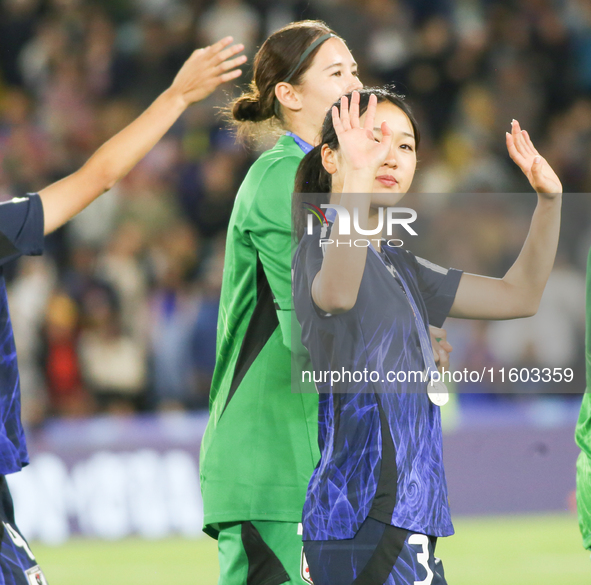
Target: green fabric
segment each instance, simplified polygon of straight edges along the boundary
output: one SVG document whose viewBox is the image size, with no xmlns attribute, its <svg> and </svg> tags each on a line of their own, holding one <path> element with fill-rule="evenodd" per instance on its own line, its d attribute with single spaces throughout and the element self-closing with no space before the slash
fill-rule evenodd
<svg viewBox="0 0 591 585">
<path fill-rule="evenodd" d="M 210 398 L 210 419 L 201 445 L 200 470 L 204 510 L 204 530 L 215 538 L 216 530 L 211 524 L 248 520 L 300 522 L 308 482 L 319 457 L 317 438 L 318 398 L 313 385 L 304 393 L 291 393 L 291 360 L 289 347 L 291 312 L 291 199 L 296 171 L 303 153 L 291 137 L 283 136 L 274 148 L 262 154 L 249 171 L 238 193 L 229 225 L 217 333 L 217 357 Z M 280 323 L 254 361 L 226 407 L 227 400 L 241 346 L 256 303 L 258 256 L 274 296 Z"/>
<path fill-rule="evenodd" d="M 301 571 L 306 569 L 302 565 L 303 548 L 301 535 L 298 535 L 298 523 L 253 521 L 253 524 L 265 542 L 271 549 L 283 565 L 290 578 L 286 583 L 297 585 L 309 585 L 301 578 Z M 218 539 L 218 547 L 220 571 L 219 585 L 245 585 L 248 571 L 248 560 L 241 540 L 241 523 L 236 523 L 221 526 Z"/>
<path fill-rule="evenodd" d="M 247 582 L 248 566 L 248 561 L 246 553 L 242 544 L 240 522 L 221 527 L 218 536 L 218 554 L 220 573 L 218 585 L 243 585 Z"/>
<path fill-rule="evenodd" d="M 581 450 L 577 463 L 577 505 L 579 524 L 585 548 L 591 549 L 591 393 L 591 346 L 591 251 L 590 249 L 587 266 L 586 313 L 586 338 L 585 345 L 586 367 L 586 391 L 584 395 L 575 433 L 575 439 Z"/>
</svg>

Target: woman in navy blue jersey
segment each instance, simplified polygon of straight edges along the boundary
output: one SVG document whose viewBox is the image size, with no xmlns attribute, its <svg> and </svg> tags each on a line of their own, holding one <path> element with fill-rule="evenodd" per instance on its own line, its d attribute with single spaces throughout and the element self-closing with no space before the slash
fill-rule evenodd
<svg viewBox="0 0 591 585">
<path fill-rule="evenodd" d="M 43 237 L 63 225 L 127 174 L 133 167 L 160 139 L 191 103 L 204 99 L 221 83 L 238 77 L 241 72 L 235 68 L 247 59 L 243 56 L 235 57 L 243 49 L 242 45 L 229 46 L 233 38 L 227 37 L 214 45 L 195 51 L 179 71 L 170 87 L 159 96 L 145 112 L 106 143 L 76 172 L 34 194 L 0 204 L 0 416 L 2 423 L 0 427 L 0 585 L 45 585 L 47 581 L 34 556 L 15 524 L 13 506 L 5 475 L 16 472 L 29 463 L 24 433 L 20 418 L 20 394 L 19 377 L 13 333 L 9 315 L 3 267 L 6 263 L 23 255 L 38 255 L 43 253 Z"/>
<path fill-rule="evenodd" d="M 523 171 L 538 194 L 538 204 L 532 218 L 530 231 L 516 262 L 501 280 L 441 268 L 400 248 L 397 241 L 381 239 L 395 214 L 392 209 L 408 190 L 414 177 L 420 134 L 408 105 L 398 96 L 383 90 L 362 90 L 344 97 L 325 118 L 321 143 L 303 158 L 297 173 L 293 209 L 299 245 L 293 260 L 293 287 L 296 315 L 302 327 L 302 340 L 311 355 L 319 397 L 319 440 L 322 456 L 309 484 L 303 516 L 303 539 L 314 585 L 446 584 L 442 564 L 433 556 L 437 537 L 453 535 L 442 456 L 440 408 L 447 398 L 445 386 L 427 383 L 436 371 L 427 331 L 430 324 L 440 327 L 447 316 L 476 319 L 507 319 L 530 316 L 536 312 L 555 257 L 559 231 L 562 186 L 555 173 L 535 149 L 527 133 L 514 120 L 505 140 L 510 156 Z M 326 212 L 321 225 L 313 227 L 307 213 L 311 206 Z"/>
</svg>

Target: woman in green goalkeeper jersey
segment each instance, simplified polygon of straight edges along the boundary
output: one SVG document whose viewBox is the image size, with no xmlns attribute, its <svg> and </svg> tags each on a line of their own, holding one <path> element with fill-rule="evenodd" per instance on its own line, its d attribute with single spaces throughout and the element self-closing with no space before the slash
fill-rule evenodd
<svg viewBox="0 0 591 585">
<path fill-rule="evenodd" d="M 292 394 L 290 342 L 291 316 L 291 200 L 296 171 L 303 156 L 317 141 L 323 120 L 330 106 L 343 94 L 362 87 L 357 75 L 357 65 L 343 40 L 319 21 L 304 21 L 288 25 L 270 36 L 255 56 L 253 81 L 248 91 L 233 103 L 232 115 L 242 133 L 274 126 L 284 132 L 273 149 L 263 153 L 251 168 L 239 190 L 229 224 L 217 339 L 217 356 L 210 397 L 210 418 L 201 448 L 200 469 L 204 508 L 204 530 L 219 541 L 220 585 L 309 583 L 299 528 L 308 481 L 319 458 L 317 438 L 318 397 L 313 387 Z M 443 359 L 449 346 L 442 342 Z"/>
<path fill-rule="evenodd" d="M 249 171 L 238 192 L 229 225 L 218 324 L 216 365 L 210 395 L 210 420 L 202 443 L 200 465 L 205 531 L 219 540 L 220 585 L 305 583 L 306 570 L 302 565 L 302 542 L 298 530 L 308 481 L 319 457 L 317 442 L 318 399 L 316 393 L 291 393 L 291 357 L 289 348 L 291 312 L 291 199 L 296 171 L 307 149 L 312 149 L 328 107 L 343 94 L 360 87 L 355 60 L 343 41 L 321 22 L 305 21 L 289 25 L 270 36 L 255 56 L 253 81 L 248 91 L 232 104 L 232 115 L 242 133 L 275 126 L 289 133 L 280 137 L 274 148 L 262 154 Z"/>
</svg>

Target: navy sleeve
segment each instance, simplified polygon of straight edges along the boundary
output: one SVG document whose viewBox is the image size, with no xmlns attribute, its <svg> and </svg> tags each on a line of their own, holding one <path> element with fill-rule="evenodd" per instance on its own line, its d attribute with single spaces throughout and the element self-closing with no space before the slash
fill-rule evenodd
<svg viewBox="0 0 591 585">
<path fill-rule="evenodd" d="M 463 271 L 451 268 L 447 269 L 430 262 L 419 257 L 414 257 L 417 277 L 419 288 L 427 309 L 429 320 L 429 324 L 437 327 L 441 327 L 447 317 L 455 299 L 456 294 Z"/>
<path fill-rule="evenodd" d="M 16 198 L 0 204 L 0 266 L 22 255 L 39 255 L 43 253 L 44 237 L 44 224 L 43 207 L 39 195 L 34 194 L 23 198 Z"/>
<path fill-rule="evenodd" d="M 315 277 L 321 269 L 324 256 L 317 234 L 310 236 L 304 235 L 300 243 L 293 262 L 294 273 L 293 277 L 294 281 L 294 294 L 305 295 L 309 302 L 309 306 L 313 307 L 317 315 L 323 317 L 330 316 L 314 303 L 312 296 L 311 287 Z"/>
</svg>

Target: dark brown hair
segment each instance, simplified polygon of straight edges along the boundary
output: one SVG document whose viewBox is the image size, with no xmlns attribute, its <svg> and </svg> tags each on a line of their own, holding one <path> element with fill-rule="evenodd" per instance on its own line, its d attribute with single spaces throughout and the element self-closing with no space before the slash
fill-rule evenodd
<svg viewBox="0 0 591 585">
<path fill-rule="evenodd" d="M 313 20 L 306 20 L 292 23 L 273 33 L 261 46 L 254 58 L 253 78 L 247 90 L 229 105 L 230 118 L 237 127 L 239 137 L 247 137 L 255 133 L 253 125 L 266 121 L 274 122 L 281 121 L 278 117 L 279 108 L 275 109 L 275 86 L 286 79 L 304 52 L 317 38 L 330 33 L 340 38 L 324 22 Z M 316 54 L 322 44 L 313 50 L 292 75 L 290 81 L 292 85 L 300 84 L 303 76 L 311 65 Z"/>
<path fill-rule="evenodd" d="M 292 200 L 292 214 L 295 235 L 297 240 L 301 239 L 306 227 L 306 219 L 308 212 L 303 206 L 304 202 L 319 206 L 324 203 L 329 203 L 332 184 L 331 177 L 322 164 L 321 148 L 326 143 L 332 151 L 337 150 L 339 146 L 338 138 L 332 122 L 332 106 L 328 111 L 323 123 L 320 143 L 304 156 L 300 163 L 296 174 L 294 192 Z M 415 148 L 417 152 L 420 142 L 420 133 L 417 122 L 409 106 L 404 100 L 403 96 L 398 94 L 387 88 L 364 88 L 359 91 L 360 97 L 359 112 L 361 116 L 367 109 L 370 95 L 375 93 L 378 103 L 389 102 L 401 109 L 407 116 L 411 124 L 415 139 Z M 340 100 L 334 104 L 340 110 Z M 352 92 L 347 95 L 350 104 Z"/>
</svg>

